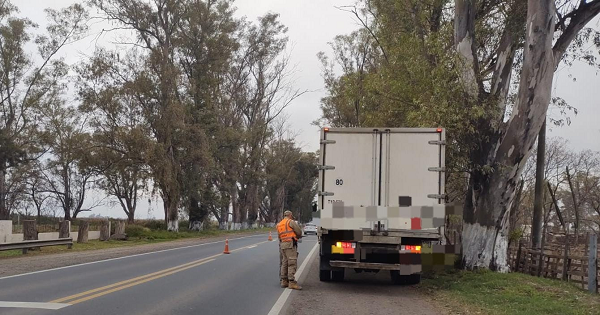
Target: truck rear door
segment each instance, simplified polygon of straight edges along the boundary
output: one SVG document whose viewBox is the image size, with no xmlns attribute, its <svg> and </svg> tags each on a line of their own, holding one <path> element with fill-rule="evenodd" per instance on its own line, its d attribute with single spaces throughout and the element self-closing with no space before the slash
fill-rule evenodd
<svg viewBox="0 0 600 315">
<path fill-rule="evenodd" d="M 319 181 L 319 209 L 329 208 L 333 202 L 344 202 L 344 205 L 361 206 L 396 206 L 407 205 L 400 203 L 410 200 L 411 205 L 423 206 L 441 203 L 442 193 L 444 189 L 444 134 L 442 129 L 408 128 L 376 129 L 368 128 L 323 128 L 321 135 L 321 147 Z"/>
</svg>

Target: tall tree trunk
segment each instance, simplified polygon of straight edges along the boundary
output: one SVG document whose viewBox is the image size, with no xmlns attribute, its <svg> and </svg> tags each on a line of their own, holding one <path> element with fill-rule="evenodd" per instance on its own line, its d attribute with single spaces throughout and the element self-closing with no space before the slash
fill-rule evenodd
<svg viewBox="0 0 600 315">
<path fill-rule="evenodd" d="M 168 195 L 163 196 L 163 203 L 165 211 L 165 216 L 166 220 L 167 230 L 170 231 L 178 232 L 178 207 L 176 202 Z"/>
<path fill-rule="evenodd" d="M 128 204 L 129 210 L 128 217 L 128 221 L 129 223 L 133 223 L 135 219 L 135 215 L 137 207 L 137 197 L 138 199 L 137 190 L 138 190 L 137 185 L 136 185 L 133 191 L 132 198 L 129 199 Z"/>
<path fill-rule="evenodd" d="M 248 206 L 247 216 L 247 220 L 248 228 L 249 228 L 257 221 L 258 217 L 259 206 L 258 195 L 258 185 L 255 183 L 253 183 L 249 192 L 249 199 L 247 204 Z"/>
<path fill-rule="evenodd" d="M 237 184 L 235 184 L 232 190 L 231 198 L 232 210 L 232 225 L 231 229 L 234 230 L 239 229 L 237 224 L 241 225 L 241 210 L 239 197 L 239 192 L 237 186 Z"/>
<path fill-rule="evenodd" d="M 514 225 L 517 223 L 518 219 L 517 213 L 518 214 L 520 210 L 520 204 L 522 193 L 524 186 L 524 180 L 521 180 L 519 186 L 515 199 L 515 201 L 512 205 L 512 207 L 510 211 L 509 220 L 510 227 L 514 230 Z M 511 242 L 510 244 L 511 240 L 510 238 L 509 241 L 508 247 L 510 248 Z"/>
<path fill-rule="evenodd" d="M 7 196 L 6 187 L 6 172 L 4 169 L 0 169 L 0 220 L 8 220 L 10 215 L 6 204 L 6 194 Z"/>
<path fill-rule="evenodd" d="M 526 39 L 523 64 L 518 95 L 511 119 L 506 123 L 505 132 L 499 133 L 497 143 L 484 151 L 488 166 L 494 171 L 477 170 L 472 174 L 463 213 L 464 223 L 462 239 L 463 251 L 463 264 L 466 269 L 486 268 L 507 273 L 509 269 L 507 255 L 509 220 L 508 212 L 514 199 L 517 184 L 544 120 L 550 99 L 555 62 L 552 49 L 552 44 L 555 26 L 555 9 L 554 2 L 550 0 L 528 0 Z"/>
<path fill-rule="evenodd" d="M 479 95 L 479 87 L 477 77 L 479 66 L 476 57 L 476 48 L 474 38 L 476 9 L 475 0 L 455 0 L 454 43 L 460 59 L 459 64 L 459 76 L 466 93 L 473 99 L 478 99 Z"/>
<path fill-rule="evenodd" d="M 195 197 L 191 197 L 189 207 L 189 229 L 199 231 L 203 229 L 203 224 L 208 214 L 208 210 L 205 202 Z"/>
<path fill-rule="evenodd" d="M 536 172 L 535 195 L 533 213 L 531 238 L 532 236 L 532 249 L 540 248 L 542 235 L 543 207 L 545 187 L 544 183 L 545 179 L 544 177 L 545 161 L 546 131 L 546 121 L 544 121 L 538 136 L 538 144 L 536 166 Z"/>
<path fill-rule="evenodd" d="M 282 219 L 284 209 L 285 199 L 285 185 L 281 185 L 277 190 L 276 195 L 276 201 L 275 206 L 271 215 L 273 219 L 273 223 L 277 223 L 280 219 Z"/>
</svg>

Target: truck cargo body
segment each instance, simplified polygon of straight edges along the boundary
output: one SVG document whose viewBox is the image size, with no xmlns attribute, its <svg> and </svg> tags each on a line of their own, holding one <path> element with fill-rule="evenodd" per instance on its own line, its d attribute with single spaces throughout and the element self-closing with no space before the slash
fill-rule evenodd
<svg viewBox="0 0 600 315">
<path fill-rule="evenodd" d="M 349 268 L 358 272 L 369 271 L 389 270 L 394 283 L 417 283 L 420 279 L 422 245 L 440 242 L 440 230 L 435 227 L 443 225 L 444 209 L 445 133 L 441 128 L 324 128 L 321 132 L 321 142 L 318 192 L 318 208 L 320 212 L 320 226 L 318 230 L 320 246 L 320 280 L 343 280 L 345 270 Z"/>
</svg>

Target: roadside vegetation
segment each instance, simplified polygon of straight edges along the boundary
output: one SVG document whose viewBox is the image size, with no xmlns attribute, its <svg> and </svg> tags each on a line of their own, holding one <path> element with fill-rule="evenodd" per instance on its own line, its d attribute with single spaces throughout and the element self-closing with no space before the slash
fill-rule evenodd
<svg viewBox="0 0 600 315">
<path fill-rule="evenodd" d="M 578 288 L 571 284 L 555 280 L 541 278 L 519 273 L 508 273 L 504 274 L 487 271 L 457 271 L 432 275 L 423 281 L 419 287 L 445 308 L 451 310 L 450 314 L 488 314 L 495 315 L 512 314 L 516 315 L 555 314 L 600 314 L 600 297 L 591 294 Z"/>
</svg>

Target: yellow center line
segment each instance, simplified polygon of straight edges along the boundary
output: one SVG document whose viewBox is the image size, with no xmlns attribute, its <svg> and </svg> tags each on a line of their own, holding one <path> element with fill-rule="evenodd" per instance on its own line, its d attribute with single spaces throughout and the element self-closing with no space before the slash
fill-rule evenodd
<svg viewBox="0 0 600 315">
<path fill-rule="evenodd" d="M 144 275 L 101 287 L 51 301 L 48 303 L 62 303 L 66 302 L 70 304 L 75 304 L 127 288 L 153 280 L 166 276 L 195 267 L 214 260 L 218 257 L 224 255 L 221 253 L 180 265 Z M 269 241 L 264 241 L 237 249 L 232 250 L 229 252 L 234 252 L 255 247 L 260 244 L 265 243 Z"/>
<path fill-rule="evenodd" d="M 83 302 L 92 299 L 108 294 L 115 292 L 134 286 L 147 282 L 157 279 L 170 275 L 204 264 L 216 260 L 214 259 L 210 259 L 205 261 L 192 265 L 165 273 L 149 278 L 144 279 L 139 281 L 105 291 L 99 293 L 84 297 L 83 298 L 71 301 L 69 304 L 75 304 Z"/>
<path fill-rule="evenodd" d="M 48 302 L 51 303 L 61 303 L 79 297 L 115 287 L 146 278 L 150 277 L 167 272 L 190 265 L 196 264 L 205 260 L 217 257 L 223 254 L 218 254 L 209 257 L 194 261 L 184 264 L 170 268 L 162 270 L 152 273 L 133 278 L 115 283 L 110 285 L 105 286 L 90 290 L 76 294 L 58 299 Z"/>
</svg>

